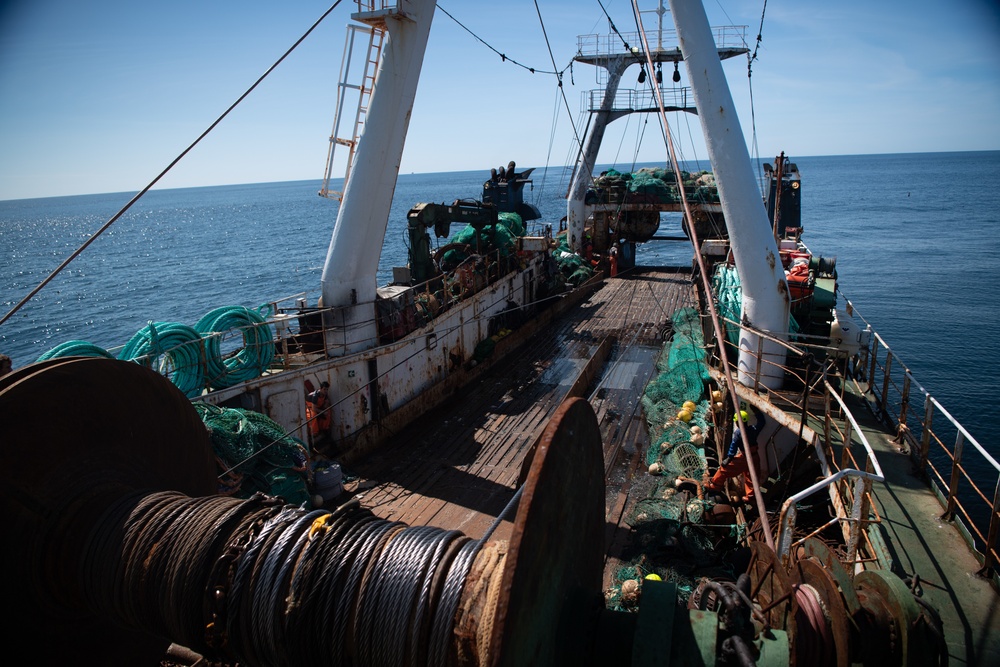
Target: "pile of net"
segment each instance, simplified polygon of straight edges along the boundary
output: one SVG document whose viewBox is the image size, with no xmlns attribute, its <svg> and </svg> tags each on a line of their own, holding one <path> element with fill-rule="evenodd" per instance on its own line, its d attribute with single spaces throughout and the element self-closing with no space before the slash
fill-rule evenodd
<svg viewBox="0 0 1000 667">
<path fill-rule="evenodd" d="M 219 469 L 219 494 L 247 498 L 258 492 L 281 497 L 292 504 L 299 505 L 311 499 L 308 488 L 309 454 L 306 445 L 300 440 L 286 434 L 281 426 L 263 414 L 238 408 L 224 408 L 203 403 L 193 403 L 195 408 L 209 432 L 210 438 Z"/>
<path fill-rule="evenodd" d="M 575 287 L 580 286 L 593 276 L 593 268 L 586 259 L 571 251 L 568 242 L 566 232 L 561 232 L 557 237 L 557 246 L 552 252 L 560 273 L 565 282 Z"/>
<path fill-rule="evenodd" d="M 677 179 L 673 171 L 663 168 L 643 168 L 635 172 L 621 172 L 611 169 L 603 173 L 593 181 L 595 190 L 589 194 L 588 203 L 599 201 L 614 201 L 632 204 L 667 204 L 680 202 L 680 190 L 677 185 Z M 687 201 L 691 203 L 719 203 L 718 191 L 714 175 L 709 171 L 689 172 L 681 170 L 681 181 Z"/>
<path fill-rule="evenodd" d="M 630 542 L 622 554 L 622 564 L 606 594 L 607 607 L 620 611 L 637 609 L 642 583 L 648 574 L 677 583 L 679 596 L 687 600 L 700 577 L 723 578 L 732 577 L 732 570 L 721 558 L 739 534 L 737 526 L 707 525 L 705 519 L 716 503 L 700 494 L 698 486 L 709 471 L 704 447 L 709 429 L 708 372 L 700 319 L 697 309 L 687 308 L 676 311 L 672 321 L 674 334 L 662 351 L 657 366 L 657 374 L 647 385 L 642 401 L 650 433 L 650 445 L 645 458 L 650 472 L 648 492 L 628 511 L 625 520 L 632 530 Z"/>
<path fill-rule="evenodd" d="M 712 282 L 712 288 L 715 295 L 717 310 L 724 323 L 727 341 L 733 346 L 738 346 L 740 327 L 736 322 L 742 321 L 742 286 L 735 266 L 720 264 L 716 269 Z M 799 332 L 800 328 L 794 317 L 790 315 L 789 320 L 789 331 L 794 334 Z"/>
<path fill-rule="evenodd" d="M 648 383 L 641 400 L 651 437 L 651 444 L 647 454 L 647 466 L 659 462 L 668 474 L 699 479 L 704 472 L 704 454 L 690 444 L 692 427 L 697 426 L 701 433 L 707 433 L 710 402 L 707 398 L 706 388 L 709 377 L 699 314 L 693 307 L 677 310 L 673 317 L 673 338 L 664 348 L 657 363 L 657 373 Z M 694 403 L 694 408 L 681 415 L 685 403 Z"/>
<path fill-rule="evenodd" d="M 477 230 L 474 226 L 468 225 L 453 235 L 448 243 L 465 245 L 469 248 L 468 252 L 458 249 L 447 250 L 442 257 L 442 267 L 449 271 L 473 254 L 486 255 L 496 252 L 500 258 L 506 258 L 515 252 L 517 238 L 525 234 L 525 225 L 521 216 L 513 212 L 499 212 L 497 225 L 488 225 Z"/>
</svg>

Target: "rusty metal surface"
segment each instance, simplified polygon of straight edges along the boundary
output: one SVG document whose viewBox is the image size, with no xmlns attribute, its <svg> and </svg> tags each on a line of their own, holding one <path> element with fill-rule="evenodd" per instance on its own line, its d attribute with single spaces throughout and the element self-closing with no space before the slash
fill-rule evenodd
<svg viewBox="0 0 1000 667">
<path fill-rule="evenodd" d="M 853 616 L 858 610 L 860 606 L 850 574 L 834 552 L 822 541 L 816 538 L 807 538 L 797 549 L 796 556 L 797 560 L 812 559 L 823 567 L 836 583 L 839 588 L 848 615 Z"/>
<path fill-rule="evenodd" d="M 564 402 L 547 425 L 526 482 L 509 547 L 492 638 L 493 666 L 584 664 L 603 603 L 601 580 L 604 546 L 604 482 L 600 434 L 593 410 L 585 400 L 577 398 Z"/>
<path fill-rule="evenodd" d="M 791 636 L 792 625 L 791 621 L 795 612 L 795 604 L 791 581 L 772 550 L 761 542 L 750 542 L 751 558 L 747 571 L 751 580 L 751 592 L 750 597 L 755 603 L 772 628 L 789 630 L 790 640 L 794 644 L 794 640 Z"/>
<path fill-rule="evenodd" d="M 861 635 L 866 639 L 860 643 L 861 656 L 866 664 L 905 665 L 911 666 L 947 664 L 947 656 L 933 612 L 919 604 L 916 598 L 903 581 L 893 574 L 879 570 L 869 570 L 859 574 L 854 581 L 862 611 L 858 617 Z"/>
<path fill-rule="evenodd" d="M 850 663 L 850 627 L 848 614 L 835 577 L 817 561 L 807 558 L 796 561 L 792 566 L 790 572 L 793 588 L 797 589 L 797 604 L 795 641 L 792 647 L 796 665 L 805 665 L 847 667 Z M 808 619 L 806 607 L 802 603 L 804 597 L 816 603 L 810 606 L 822 620 L 824 627 L 817 632 L 815 626 L 819 618 Z"/>
<path fill-rule="evenodd" d="M 152 658 L 161 655 L 166 643 L 110 626 L 94 618 L 82 597 L 78 568 L 85 542 L 107 506 L 131 490 L 176 490 L 195 497 L 216 492 L 215 466 L 207 433 L 188 399 L 165 378 L 134 363 L 98 358 L 66 358 L 24 367 L 0 383 L 0 414 L 18 418 L 6 419 L 0 449 L 3 492 L 0 496 L 0 510 L 5 518 L 5 539 L 13 548 L 0 549 L 0 576 L 8 599 L 18 599 L 18 613 L 4 625 L 3 636 L 9 645 L 31 646 L 35 658 L 59 655 L 101 655 L 105 664 L 117 664 L 113 652 L 136 649 Z M 127 663 L 136 655 L 120 656 Z"/>
</svg>

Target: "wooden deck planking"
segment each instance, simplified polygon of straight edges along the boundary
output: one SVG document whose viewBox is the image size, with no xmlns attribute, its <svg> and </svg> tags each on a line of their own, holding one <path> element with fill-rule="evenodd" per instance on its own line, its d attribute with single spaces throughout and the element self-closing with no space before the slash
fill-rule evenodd
<svg viewBox="0 0 1000 667">
<path fill-rule="evenodd" d="M 615 336 L 618 348 L 604 369 L 612 388 L 603 389 L 593 398 L 605 436 L 605 466 L 610 470 L 623 453 L 629 464 L 635 459 L 636 446 L 643 447 L 646 433 L 639 397 L 651 371 L 672 311 L 693 301 L 688 274 L 652 270 L 609 280 L 592 296 L 510 355 L 508 359 L 457 395 L 455 401 L 425 414 L 400 435 L 399 442 L 355 465 L 349 472 L 377 485 L 358 494 L 361 503 L 377 515 L 413 525 L 432 525 L 459 530 L 478 538 L 513 496 L 524 456 L 566 394 L 579 370 L 606 336 Z M 510 523 L 506 521 L 494 535 L 500 539 L 509 535 Z"/>
</svg>

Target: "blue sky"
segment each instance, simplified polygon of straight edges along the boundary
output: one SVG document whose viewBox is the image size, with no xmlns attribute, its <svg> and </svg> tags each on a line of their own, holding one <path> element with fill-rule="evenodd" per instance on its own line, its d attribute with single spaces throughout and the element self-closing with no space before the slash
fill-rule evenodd
<svg viewBox="0 0 1000 667">
<path fill-rule="evenodd" d="M 0 0 L 0 199 L 139 190 L 196 137 L 330 6 L 327 0 L 289 2 L 185 0 L 153 4 L 122 0 Z M 819 155 L 1000 149 L 1000 12 L 990 0 L 903 0 L 869 1 L 769 0 L 752 81 L 757 138 L 761 154 Z M 504 63 L 439 10 L 435 18 L 401 169 L 402 173 L 487 169 L 513 159 L 523 167 L 565 164 L 571 154 L 570 119 L 557 95 L 556 78 Z M 325 162 L 346 27 L 353 4 L 346 2 L 221 126 L 162 181 L 159 188 L 321 178 Z M 544 70 L 553 69 L 533 0 L 444 0 L 440 5 L 486 41 L 519 62 Z M 579 34 L 608 31 L 597 0 L 538 0 L 558 68 L 569 63 Z M 637 122 L 613 124 L 601 162 L 664 159 L 655 140 L 636 154 Z M 705 2 L 712 24 L 747 24 L 749 40 L 757 34 L 763 0 L 720 3 Z M 725 67 L 747 136 L 751 131 L 745 58 L 730 60 Z M 594 71 L 578 65 L 563 83 L 574 119 L 578 119 L 582 92 L 596 87 Z M 705 157 L 694 117 L 671 118 L 687 158 Z M 630 1 L 605 0 L 605 5 L 621 31 L 632 28 Z"/>
</svg>

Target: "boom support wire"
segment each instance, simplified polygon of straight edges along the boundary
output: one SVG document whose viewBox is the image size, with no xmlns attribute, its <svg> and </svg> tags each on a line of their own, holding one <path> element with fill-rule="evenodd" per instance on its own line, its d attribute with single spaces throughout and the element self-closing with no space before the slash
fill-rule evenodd
<svg viewBox="0 0 1000 667">
<path fill-rule="evenodd" d="M 157 183 L 182 159 L 211 132 L 268 76 L 307 38 L 332 11 L 338 7 L 342 0 L 336 1 L 324 12 L 294 44 L 290 47 L 235 101 L 206 129 L 186 148 L 179 154 L 154 178 L 56 268 L 3 316 L 0 320 L 0 326 L 16 313 L 108 229 Z"/>
</svg>

